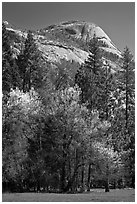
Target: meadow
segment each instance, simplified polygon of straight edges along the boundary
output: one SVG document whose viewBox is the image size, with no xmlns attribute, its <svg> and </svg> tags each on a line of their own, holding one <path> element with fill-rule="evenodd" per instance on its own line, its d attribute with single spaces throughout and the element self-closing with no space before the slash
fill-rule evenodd
<svg viewBox="0 0 137 204">
<path fill-rule="evenodd" d="M 64 194 L 46 193 L 4 193 L 2 197 L 2 202 L 135 202 L 135 190 L 133 189 L 120 189 L 110 190 L 110 192 L 106 193 L 105 194 L 104 189 L 92 189 L 91 191 L 87 193 L 87 192 L 80 194 Z"/>
</svg>

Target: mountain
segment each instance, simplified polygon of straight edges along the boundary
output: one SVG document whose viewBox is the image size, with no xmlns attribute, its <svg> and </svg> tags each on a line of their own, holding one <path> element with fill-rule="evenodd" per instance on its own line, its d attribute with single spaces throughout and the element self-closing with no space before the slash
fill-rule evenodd
<svg viewBox="0 0 137 204">
<path fill-rule="evenodd" d="M 104 58 L 108 60 L 114 70 L 118 69 L 121 59 L 121 53 L 116 46 L 112 41 L 108 35 L 104 32 L 102 28 L 93 23 L 89 23 L 84 21 L 80 22 L 81 21 L 68 21 L 57 24 L 48 26 L 48 27 L 35 31 L 33 31 L 34 37 L 39 49 L 42 53 L 44 59 L 52 63 L 61 62 L 61 59 L 63 59 L 70 62 L 74 61 L 80 64 L 84 62 L 87 58 L 89 53 L 88 52 L 87 44 L 95 33 L 99 39 L 100 43 L 100 47 L 102 51 Z M 10 37 L 12 41 L 13 50 L 15 58 L 19 54 L 22 46 L 27 36 L 27 31 L 23 31 L 12 26 L 6 21 L 5 24 Z"/>
</svg>

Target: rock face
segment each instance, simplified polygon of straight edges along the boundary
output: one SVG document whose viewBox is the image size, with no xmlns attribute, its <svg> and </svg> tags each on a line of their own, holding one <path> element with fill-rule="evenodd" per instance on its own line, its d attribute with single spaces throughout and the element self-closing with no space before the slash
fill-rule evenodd
<svg viewBox="0 0 137 204">
<path fill-rule="evenodd" d="M 93 36 L 95 32 L 96 35 L 99 39 L 100 43 L 100 47 L 104 56 L 104 59 L 108 59 L 113 68 L 113 69 L 117 69 L 118 66 L 121 58 L 121 53 L 114 44 L 108 36 L 100 27 L 95 24 L 91 23 L 75 21 L 69 21 L 67 22 L 63 22 L 57 25 L 52 25 L 47 27 L 43 29 L 38 30 L 34 32 L 34 37 L 38 46 L 39 49 L 42 53 L 44 59 L 53 63 L 62 61 L 61 60 L 61 59 L 65 59 L 67 61 L 74 61 L 80 63 L 78 64 L 84 63 L 85 59 L 87 59 L 89 52 L 88 54 L 87 44 Z M 18 29 L 13 29 L 6 21 L 5 25 L 7 26 L 7 30 L 9 31 L 10 36 L 12 36 L 14 43 L 13 49 L 15 53 L 15 56 L 19 54 L 21 47 L 21 45 L 24 41 L 27 35 L 27 31 L 22 31 Z"/>
</svg>

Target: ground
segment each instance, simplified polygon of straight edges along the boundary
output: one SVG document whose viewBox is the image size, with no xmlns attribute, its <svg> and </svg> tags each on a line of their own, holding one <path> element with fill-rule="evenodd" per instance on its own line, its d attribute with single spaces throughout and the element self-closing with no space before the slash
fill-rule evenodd
<svg viewBox="0 0 137 204">
<path fill-rule="evenodd" d="M 95 189 L 88 193 L 76 194 L 64 194 L 46 193 L 4 193 L 2 197 L 2 201 L 5 202 L 135 202 L 135 190 L 131 189 L 122 189 L 110 190 L 110 192 L 106 193 L 105 193 L 103 189 Z"/>
</svg>

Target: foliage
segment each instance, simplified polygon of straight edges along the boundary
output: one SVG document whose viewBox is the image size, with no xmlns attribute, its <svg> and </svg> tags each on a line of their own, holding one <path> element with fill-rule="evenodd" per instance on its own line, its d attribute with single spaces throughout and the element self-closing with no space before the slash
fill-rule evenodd
<svg viewBox="0 0 137 204">
<path fill-rule="evenodd" d="M 88 106 L 91 110 L 93 109 L 97 109 L 97 107 L 99 104 L 98 98 L 99 98 L 99 85 L 101 75 L 100 74 L 100 68 L 102 65 L 101 57 L 101 53 L 99 47 L 99 41 L 95 34 L 92 40 L 90 41 L 89 46 L 89 51 L 90 53 L 88 58 L 78 71 L 75 78 L 75 83 L 80 87 L 82 91 L 81 98 L 82 103 L 88 102 Z"/>
<path fill-rule="evenodd" d="M 16 185 L 22 185 L 22 183 L 26 178 L 28 174 L 28 172 L 26 166 L 26 162 L 28 158 L 28 154 L 27 150 L 28 146 L 28 140 L 33 137 L 34 127 L 33 123 L 29 120 L 29 115 L 33 115 L 38 113 L 40 109 L 40 105 L 37 94 L 36 93 L 33 89 L 28 93 L 24 93 L 18 89 L 14 90 L 11 90 L 10 95 L 8 101 L 3 103 L 3 128 L 2 126 L 3 132 L 3 178 L 5 182 L 14 182 L 18 184 Z"/>
<path fill-rule="evenodd" d="M 109 146 L 106 146 L 106 144 L 102 142 L 103 143 L 97 142 L 93 144 L 95 153 L 95 159 L 97 163 L 97 166 L 98 168 L 96 173 L 100 175 L 100 179 L 102 176 L 102 179 L 106 179 L 107 176 L 109 176 L 109 180 L 113 181 L 111 180 L 118 178 L 118 174 L 116 174 L 121 172 L 119 171 L 122 171 L 123 163 L 122 165 L 121 155 L 116 151 L 114 151 L 113 147 Z M 121 175 L 119 173 L 119 178 Z"/>
<path fill-rule="evenodd" d="M 52 176 L 56 175 L 55 179 L 59 180 L 60 185 L 59 187 L 64 191 L 68 190 L 72 186 L 79 167 L 82 165 L 81 161 L 81 157 L 86 154 L 85 149 L 89 140 L 89 137 L 97 131 L 96 126 L 100 126 L 99 118 L 96 117 L 96 113 L 91 113 L 83 106 L 78 103 L 80 91 L 77 86 L 73 88 L 71 87 L 57 91 L 51 95 L 50 102 L 44 107 L 37 93 L 32 89 L 28 92 L 19 91 L 19 89 L 13 90 L 10 92 L 10 96 L 8 101 L 3 108 L 3 154 L 3 168 L 5 177 L 9 182 L 11 178 L 15 182 L 22 184 L 23 188 L 25 188 L 24 184 L 31 174 L 31 179 L 28 183 L 28 186 L 36 185 L 39 190 L 42 180 L 46 179 L 47 172 Z M 8 166 L 12 166 L 12 169 L 8 170 Z M 71 172 L 68 171 L 69 166 L 71 166 Z M 20 147 L 20 154 L 18 154 L 19 149 Z M 8 146 L 10 142 L 12 145 Z M 22 179 L 22 181 L 15 179 Z M 8 124 L 10 125 L 8 130 Z"/>
<path fill-rule="evenodd" d="M 3 92 L 7 93 L 8 92 L 9 92 L 11 87 L 12 88 L 20 87 L 20 77 L 18 68 L 14 58 L 13 57 L 13 53 L 10 41 L 6 28 L 5 24 L 3 22 L 2 27 L 2 86 Z"/>
<path fill-rule="evenodd" d="M 44 62 L 36 44 L 32 32 L 29 31 L 24 46 L 16 60 L 13 54 L 12 46 L 5 26 L 3 24 L 3 52 L 2 58 L 3 72 L 2 127 L 3 135 L 2 139 L 3 157 L 3 188 L 13 191 L 50 191 L 61 192 L 90 190 L 91 187 L 105 187 L 105 191 L 109 191 L 109 183 L 114 187 L 123 186 L 127 186 L 134 187 L 135 181 L 135 96 L 134 60 L 127 47 L 124 52 L 119 72 L 112 73 L 111 68 L 108 62 L 104 60 L 100 46 L 106 46 L 95 35 L 88 45 L 89 53 L 89 57 L 81 67 L 75 62 L 67 62 L 61 59 L 60 63 L 54 63 Z M 73 36 L 61 32 L 64 42 L 72 42 Z M 60 33 L 54 33 L 51 27 L 50 31 L 55 39 L 62 41 Z M 77 38 L 75 43 L 80 45 Z"/>
<path fill-rule="evenodd" d="M 34 39 L 33 40 L 33 35 L 31 31 L 29 31 L 25 42 L 24 48 L 21 52 L 19 56 L 18 55 L 17 63 L 19 67 L 22 84 L 22 88 L 24 92 L 26 92 L 30 90 L 32 86 L 36 88 L 39 88 L 40 84 L 41 86 L 42 75 L 41 71 L 41 67 L 43 64 L 41 59 L 41 55 L 39 50 L 38 49 Z"/>
<path fill-rule="evenodd" d="M 125 173 L 129 180 L 131 180 L 130 183 L 131 186 L 134 187 L 135 177 L 135 165 L 134 167 L 135 161 L 135 67 L 133 57 L 130 52 L 128 48 L 126 47 L 123 54 L 123 61 L 120 73 L 119 74 L 117 86 L 118 86 L 119 94 L 119 108 L 118 108 L 121 113 L 121 116 L 119 117 L 119 121 L 122 117 L 122 123 L 123 129 L 121 129 L 120 133 L 124 141 L 122 147 L 125 153 L 124 154 Z M 118 129 L 119 127 L 119 123 L 117 123 Z"/>
<path fill-rule="evenodd" d="M 50 79 L 58 91 L 58 89 L 63 89 L 69 86 L 73 86 L 74 84 L 74 80 L 76 72 L 80 65 L 74 61 L 70 62 L 62 59 L 61 61 L 60 59 L 60 62 L 50 66 L 49 75 L 50 73 Z"/>
</svg>

